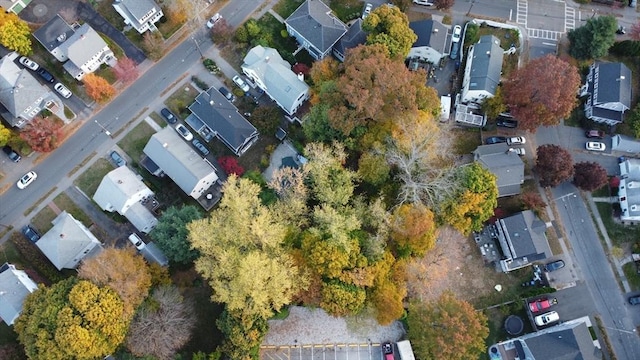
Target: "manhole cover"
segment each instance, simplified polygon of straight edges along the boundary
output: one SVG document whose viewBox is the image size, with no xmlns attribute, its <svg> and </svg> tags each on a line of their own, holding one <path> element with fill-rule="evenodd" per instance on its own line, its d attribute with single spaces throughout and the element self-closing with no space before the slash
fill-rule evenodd
<svg viewBox="0 0 640 360">
<path fill-rule="evenodd" d="M 37 17 L 42 17 L 46 15 L 48 11 L 47 6 L 43 4 L 38 4 L 34 6 L 33 10 L 33 14 Z"/>
</svg>

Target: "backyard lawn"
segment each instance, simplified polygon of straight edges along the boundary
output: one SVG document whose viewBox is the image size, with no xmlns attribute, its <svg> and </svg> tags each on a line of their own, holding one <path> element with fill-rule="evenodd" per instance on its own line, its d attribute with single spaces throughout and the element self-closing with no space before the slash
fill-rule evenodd
<svg viewBox="0 0 640 360">
<path fill-rule="evenodd" d="M 90 167 L 74 181 L 74 184 L 80 188 L 87 196 L 92 197 L 95 193 L 103 177 L 112 170 L 114 169 L 113 165 L 105 158 L 100 158 Z"/>
</svg>

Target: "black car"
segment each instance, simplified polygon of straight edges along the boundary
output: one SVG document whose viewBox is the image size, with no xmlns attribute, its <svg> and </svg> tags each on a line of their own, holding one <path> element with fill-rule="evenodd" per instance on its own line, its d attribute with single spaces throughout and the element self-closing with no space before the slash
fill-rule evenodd
<svg viewBox="0 0 640 360">
<path fill-rule="evenodd" d="M 636 295 L 638 296 L 633 296 L 628 298 L 628 300 L 629 304 L 634 305 L 640 305 L 640 295 Z"/>
<path fill-rule="evenodd" d="M 219 90 L 219 91 L 228 100 L 232 102 L 235 100 L 235 96 L 229 90 L 224 87 L 220 87 Z"/>
<path fill-rule="evenodd" d="M 42 67 L 41 67 L 37 70 L 37 74 L 46 81 L 50 83 L 54 83 L 55 81 L 55 80 L 54 76 L 45 69 Z"/>
<path fill-rule="evenodd" d="M 512 128 L 517 128 L 518 124 L 518 121 L 511 119 L 503 117 L 498 117 L 496 121 L 496 125 L 499 127 Z"/>
<path fill-rule="evenodd" d="M 505 143 L 507 142 L 507 138 L 506 137 L 498 136 L 494 136 L 486 139 L 485 140 L 485 144 L 490 144 Z"/>
<path fill-rule="evenodd" d="M 41 238 L 40 234 L 30 225 L 26 225 L 26 226 L 22 228 L 22 233 L 25 237 L 28 240 L 35 243 L 37 241 Z"/>
<path fill-rule="evenodd" d="M 115 150 L 110 153 L 110 157 L 117 167 L 125 166 L 126 164 L 126 160 Z"/>
<path fill-rule="evenodd" d="M 552 272 L 560 269 L 564 267 L 565 267 L 565 262 L 562 260 L 556 260 L 558 261 L 554 261 L 545 265 L 544 269 L 548 272 Z"/>
<path fill-rule="evenodd" d="M 8 156 L 12 161 L 17 163 L 18 162 L 21 160 L 21 156 L 14 150 L 8 145 L 5 145 L 2 149 L 4 153 L 6 153 Z"/>
<path fill-rule="evenodd" d="M 164 117 L 169 124 L 174 124 L 177 122 L 177 118 L 169 109 L 165 108 L 164 107 L 161 111 L 162 116 Z"/>
<path fill-rule="evenodd" d="M 198 150 L 203 156 L 207 156 L 210 152 L 203 143 L 198 140 L 199 139 L 194 139 L 192 142 L 192 143 Z"/>
</svg>

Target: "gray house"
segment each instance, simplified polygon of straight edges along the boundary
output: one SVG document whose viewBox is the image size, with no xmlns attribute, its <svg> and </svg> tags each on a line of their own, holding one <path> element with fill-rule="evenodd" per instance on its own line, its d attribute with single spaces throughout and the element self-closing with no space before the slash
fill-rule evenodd
<svg viewBox="0 0 640 360">
<path fill-rule="evenodd" d="M 332 10 L 321 0 L 305 0 L 285 21 L 286 29 L 289 34 L 296 39 L 299 45 L 305 48 L 314 59 L 319 60 L 330 54 L 334 46 L 338 41 L 347 31 L 346 25 L 340 21 L 337 17 L 332 14 Z"/>
<path fill-rule="evenodd" d="M 339 61 L 343 62 L 345 59 L 347 51 L 360 45 L 366 43 L 367 34 L 362 28 L 362 19 L 358 18 L 351 25 L 348 29 L 346 33 L 341 37 L 335 45 L 333 49 L 333 54 Z"/>
<path fill-rule="evenodd" d="M 407 58 L 412 59 L 417 59 L 436 64 L 438 64 L 442 57 L 448 55 L 447 38 L 447 27 L 438 21 L 434 20 L 422 20 L 420 21 L 409 22 L 409 26 L 417 36 L 417 39 L 410 50 Z"/>
<path fill-rule="evenodd" d="M 500 261 L 500 267 L 503 272 L 509 272 L 532 264 L 533 262 L 543 260 L 553 255 L 545 235 L 546 227 L 545 223 L 536 217 L 536 216 L 530 209 L 505 218 L 497 220 L 495 224 L 496 235 L 504 256 Z"/>
<path fill-rule="evenodd" d="M 28 295 L 37 289 L 37 284 L 22 270 L 17 270 L 15 266 L 5 262 L 0 268 L 0 318 L 8 325 L 12 325 L 21 313 L 24 301 L 27 295 Z"/>
<path fill-rule="evenodd" d="M 479 38 L 478 43 L 472 45 L 468 51 L 467 60 L 463 79 L 461 95 L 461 102 L 466 103 L 480 103 L 486 98 L 494 96 L 501 78 L 502 65 L 503 61 L 503 50 L 500 46 L 500 40 L 496 37 L 492 35 L 485 35 Z"/>
<path fill-rule="evenodd" d="M 73 35 L 75 31 L 58 13 L 33 33 L 33 35 L 40 44 L 59 61 L 62 62 L 66 61 L 66 56 L 60 48 L 60 45 Z"/>
<path fill-rule="evenodd" d="M 521 190 L 521 185 L 524 181 L 524 164 L 519 156 L 505 143 L 500 143 L 496 144 L 484 145 L 479 146 L 474 152 L 474 160 L 479 162 L 485 168 L 497 176 L 497 184 L 499 193 L 498 197 L 510 196 L 519 194 Z"/>
<path fill-rule="evenodd" d="M 125 24 L 129 25 L 136 29 L 141 35 L 148 30 L 154 31 L 158 29 L 154 24 L 161 19 L 163 15 L 162 9 L 158 6 L 154 0 L 114 0 L 113 4 L 112 4 L 116 11 L 123 17 Z"/>
<path fill-rule="evenodd" d="M 587 100 L 585 103 L 585 116 L 593 121 L 610 125 L 615 125 L 624 121 L 624 112 L 629 109 L 631 105 L 632 91 L 631 78 L 632 74 L 630 69 L 624 63 L 618 63 L 596 62 L 590 66 L 589 73 L 587 76 L 586 90 Z"/>
<path fill-rule="evenodd" d="M 616 135 L 612 137 L 612 145 L 611 150 L 614 151 L 627 153 L 632 154 L 640 154 L 640 142 L 630 137 L 622 135 Z"/>
<path fill-rule="evenodd" d="M 618 198 L 621 210 L 620 219 L 624 222 L 628 222 L 635 223 L 640 222 L 640 159 L 631 158 L 619 163 L 620 179 Z"/>
</svg>

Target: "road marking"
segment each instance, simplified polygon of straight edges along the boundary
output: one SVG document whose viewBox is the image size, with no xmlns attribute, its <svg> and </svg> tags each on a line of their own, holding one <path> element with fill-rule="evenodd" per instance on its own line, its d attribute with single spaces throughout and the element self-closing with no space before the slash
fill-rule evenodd
<svg viewBox="0 0 640 360">
<path fill-rule="evenodd" d="M 566 32 L 570 30 L 575 29 L 575 8 L 568 6 L 565 2 L 565 18 L 564 31 Z"/>
<path fill-rule="evenodd" d="M 554 43 L 542 42 L 543 45 L 554 46 L 554 47 L 557 46 L 557 43 Z"/>
<path fill-rule="evenodd" d="M 527 29 L 528 35 L 531 38 L 536 38 L 540 39 L 557 41 L 561 37 L 562 33 L 561 32 L 542 29 Z"/>
<path fill-rule="evenodd" d="M 516 22 L 521 25 L 522 25 L 526 28 L 527 24 L 527 20 L 528 4 L 527 0 L 517 0 L 517 7 Z"/>
</svg>

